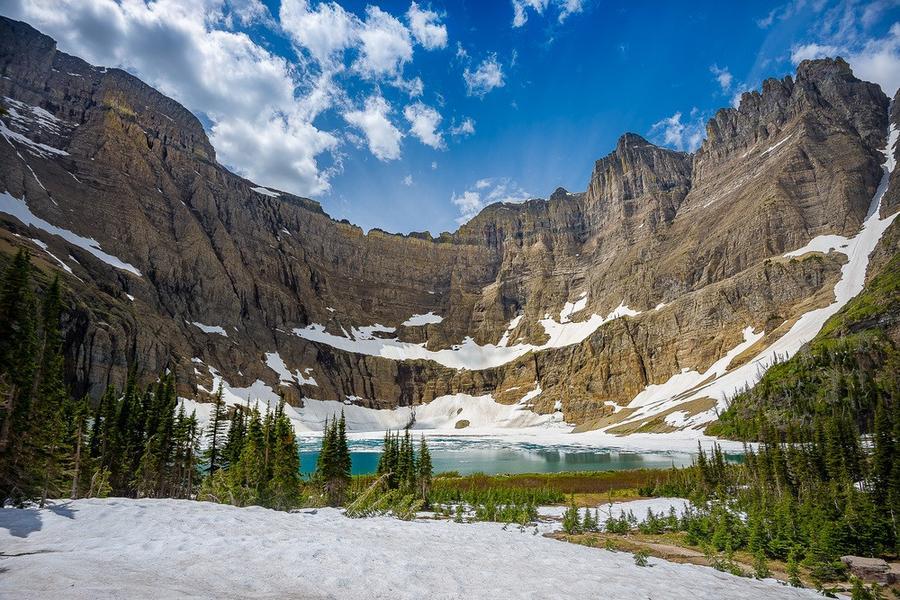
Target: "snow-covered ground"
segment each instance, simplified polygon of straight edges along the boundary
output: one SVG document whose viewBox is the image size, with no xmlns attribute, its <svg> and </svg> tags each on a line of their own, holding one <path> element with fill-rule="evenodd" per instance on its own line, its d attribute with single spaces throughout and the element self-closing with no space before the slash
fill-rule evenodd
<svg viewBox="0 0 900 600">
<path fill-rule="evenodd" d="M 786 587 L 774 581 L 740 578 L 703 567 L 676 564 L 650 558 L 650 567 L 637 567 L 629 553 L 616 553 L 565 543 L 490 523 L 460 524 L 447 521 L 402 522 L 391 518 L 348 519 L 333 509 L 292 513 L 178 500 L 93 499 L 59 503 L 48 509 L 0 509 L 0 596 L 19 599 L 186 598 L 332 598 L 337 599 L 402 598 L 613 598 L 620 600 L 814 599 L 816 592 Z"/>
</svg>

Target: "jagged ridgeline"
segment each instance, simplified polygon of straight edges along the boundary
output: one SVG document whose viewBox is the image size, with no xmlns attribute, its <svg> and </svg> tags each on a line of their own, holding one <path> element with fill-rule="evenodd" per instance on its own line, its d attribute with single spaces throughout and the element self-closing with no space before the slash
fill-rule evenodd
<svg viewBox="0 0 900 600">
<path fill-rule="evenodd" d="M 675 152 L 628 133 L 595 166 L 583 193 L 559 189 L 548 198 L 491 205 L 453 233 L 396 235 L 330 219 L 317 202 L 251 183 L 221 166 L 201 124 L 188 110 L 122 70 L 95 67 L 57 50 L 54 41 L 25 24 L 0 17 L 0 122 L 0 250 L 8 259 L 25 247 L 43 278 L 58 274 L 67 303 L 60 330 L 63 381 L 73 397 L 98 402 L 108 388 L 126 389 L 130 372 L 141 389 L 169 370 L 175 395 L 209 403 L 220 386 L 229 412 L 252 396 L 274 410 L 283 395 L 286 414 L 296 431 L 313 430 L 346 406 L 348 429 L 401 429 L 410 423 L 439 428 L 554 426 L 621 434 L 703 429 L 778 356 L 785 360 L 816 335 L 830 311 L 859 293 L 868 264 L 896 254 L 896 236 L 882 236 L 900 207 L 900 182 L 884 152 L 899 109 L 877 85 L 859 80 L 842 59 L 805 60 L 794 75 L 765 81 L 760 91 L 744 93 L 739 108 L 723 108 L 708 123 L 706 140 L 695 153 Z M 887 354 L 886 338 L 859 336 L 832 344 L 868 344 L 874 358 Z M 890 396 L 891 363 L 887 362 L 866 388 Z M 855 426 L 863 430 L 877 403 L 866 391 Z"/>
</svg>

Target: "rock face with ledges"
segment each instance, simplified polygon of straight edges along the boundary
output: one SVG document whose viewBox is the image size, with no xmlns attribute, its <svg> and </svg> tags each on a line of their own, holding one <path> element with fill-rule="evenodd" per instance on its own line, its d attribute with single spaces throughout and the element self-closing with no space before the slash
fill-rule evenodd
<svg viewBox="0 0 900 600">
<path fill-rule="evenodd" d="M 121 383 L 131 363 L 149 378 L 168 367 L 175 368 L 184 395 L 209 385 L 209 365 L 234 386 L 247 386 L 259 378 L 298 404 L 302 397 L 353 401 L 372 407 L 415 405 L 448 393 L 491 394 L 501 402 L 515 402 L 537 383 L 543 392 L 532 401 L 536 411 L 551 412 L 559 401 L 567 420 L 588 427 L 603 423 L 647 385 L 662 382 L 684 369 L 703 371 L 741 341 L 745 326 L 777 336 L 801 312 L 829 303 L 843 258 L 839 253 L 787 260 L 780 257 L 820 234 L 852 235 L 858 230 L 880 177 L 889 101 L 875 85 L 859 81 L 841 59 L 802 63 L 795 78 L 765 81 L 762 91 L 745 94 L 739 109 L 723 109 L 708 123 L 707 140 L 694 155 L 657 147 L 636 134 L 623 134 L 613 151 L 597 162 L 585 192 L 558 190 L 548 199 L 489 206 L 456 232 L 435 238 L 427 234 L 397 235 L 332 220 L 315 201 L 280 192 L 270 196 L 220 165 L 199 121 L 184 108 L 123 71 L 97 68 L 56 50 L 54 41 L 23 24 L 0 18 L 0 91 L 9 129 L 65 153 L 41 154 L 26 144 L 0 139 L 0 191 L 25 200 L 32 214 L 96 242 L 106 252 L 139 269 L 140 277 L 104 262 L 91 253 L 0 213 L 4 249 L 38 238 L 73 270 L 62 276 L 74 307 L 66 324 L 67 369 L 75 392 L 98 393 L 109 383 Z M 584 297 L 585 308 L 567 317 L 576 323 L 623 305 L 640 314 L 607 322 L 580 343 L 533 352 L 489 370 L 455 370 L 429 360 L 400 361 L 348 352 L 297 337 L 291 331 L 318 323 L 333 335 L 376 324 L 397 330 L 389 335 L 437 351 L 472 339 L 479 344 L 546 344 L 541 318 L 559 320 L 562 307 Z M 279 376 L 264 364 L 266 352 L 278 352 L 291 371 L 309 369 L 317 384 L 279 386 Z M 444 318 L 440 323 L 404 327 L 411 315 L 431 312 Z M 29 245 L 41 270 L 59 269 L 58 262 L 37 247 Z M 42 125 L 35 109 L 47 111 L 55 121 Z M 897 210 L 893 189 L 883 210 Z M 204 331 L 201 327 L 221 327 L 226 336 Z"/>
</svg>

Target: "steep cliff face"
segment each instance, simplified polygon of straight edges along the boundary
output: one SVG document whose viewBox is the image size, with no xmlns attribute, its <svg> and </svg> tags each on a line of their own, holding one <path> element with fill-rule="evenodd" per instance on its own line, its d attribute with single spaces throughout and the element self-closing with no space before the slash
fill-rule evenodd
<svg viewBox="0 0 900 600">
<path fill-rule="evenodd" d="M 857 80 L 841 59 L 802 63 L 795 78 L 766 81 L 761 93 L 745 94 L 739 109 L 722 109 L 708 125 L 708 138 L 695 155 L 659 148 L 635 134 L 624 134 L 611 154 L 597 161 L 585 193 L 558 190 L 548 199 L 490 206 L 453 234 L 400 236 L 334 221 L 314 201 L 257 186 L 221 167 L 199 121 L 184 108 L 121 70 L 97 68 L 56 50 L 53 41 L 21 23 L 0 18 L 0 102 L 4 108 L 0 160 L 0 236 L 4 248 L 28 245 L 41 269 L 61 271 L 73 305 L 67 329 L 67 366 L 76 392 L 96 393 L 109 383 L 121 383 L 131 363 L 150 377 L 167 367 L 175 368 L 184 396 L 211 388 L 212 369 L 233 387 L 281 390 L 295 405 L 328 399 L 381 408 L 417 405 L 447 394 L 490 395 L 500 403 L 516 403 L 529 391 L 527 408 L 542 413 L 561 411 L 565 420 L 586 427 L 639 428 L 649 422 L 632 402 L 645 389 L 688 371 L 704 374 L 736 348 L 751 354 L 778 339 L 802 314 L 832 302 L 845 257 L 840 252 L 783 257 L 823 233 L 853 237 L 863 224 L 882 175 L 889 102 L 877 86 Z M 881 217 L 898 212 L 897 184 L 882 199 Z M 715 405 L 715 398 L 695 400 L 681 412 L 700 414 Z M 660 405 L 656 420 L 672 408 Z"/>
</svg>

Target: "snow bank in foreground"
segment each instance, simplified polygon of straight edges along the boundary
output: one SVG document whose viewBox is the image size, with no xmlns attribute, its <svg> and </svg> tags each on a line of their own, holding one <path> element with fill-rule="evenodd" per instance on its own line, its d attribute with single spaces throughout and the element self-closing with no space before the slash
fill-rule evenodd
<svg viewBox="0 0 900 600">
<path fill-rule="evenodd" d="M 774 582 L 739 578 L 707 568 L 650 559 L 651 567 L 636 567 L 629 553 L 612 553 L 519 532 L 515 527 L 505 531 L 491 523 L 461 524 L 446 521 L 404 522 L 388 518 L 348 519 L 333 509 L 296 513 L 283 513 L 260 508 L 241 508 L 189 501 L 108 499 L 65 502 L 45 510 L 0 509 L 0 546 L 5 550 L 3 588 L 5 596 L 24 600 L 43 598 L 93 599 L 98 598 L 336 598 L 340 599 L 403 598 L 615 598 L 619 600 L 718 600 L 764 598 L 775 600 L 818 598 L 813 591 L 786 587 Z"/>
<path fill-rule="evenodd" d="M 134 266 L 120 259 L 101 250 L 100 245 L 96 240 L 84 237 L 62 228 L 51 224 L 32 213 L 25 201 L 14 197 L 6 192 L 0 192 L 0 212 L 11 215 L 26 225 L 31 226 L 62 238 L 73 245 L 81 248 L 90 253 L 100 260 L 118 269 L 129 272 L 137 276 L 141 276 L 141 272 Z"/>
</svg>

